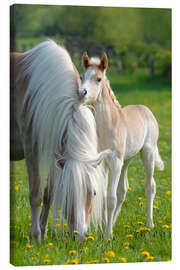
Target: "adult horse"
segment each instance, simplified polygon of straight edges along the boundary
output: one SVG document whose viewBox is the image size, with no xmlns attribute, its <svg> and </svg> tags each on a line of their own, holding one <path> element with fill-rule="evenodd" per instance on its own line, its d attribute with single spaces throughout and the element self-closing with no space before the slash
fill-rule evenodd
<svg viewBox="0 0 180 270">
<path fill-rule="evenodd" d="M 105 53 L 101 59 L 95 57 L 89 58 L 85 51 L 82 58 L 82 62 L 85 70 L 82 76 L 82 82 L 79 88 L 78 93 L 83 102 L 86 103 L 91 102 L 94 107 L 97 132 L 99 139 L 99 151 L 109 148 L 115 152 L 115 158 L 107 160 L 105 167 L 108 175 L 109 168 L 111 172 L 111 178 L 107 195 L 108 218 L 107 229 L 107 234 L 112 236 L 112 228 L 115 223 L 125 197 L 128 187 L 127 169 L 130 162 L 135 155 L 140 152 L 142 161 L 144 163 L 146 175 L 145 184 L 145 190 L 148 202 L 148 208 L 147 225 L 153 228 L 153 200 L 155 196 L 156 189 L 156 185 L 153 177 L 155 164 L 161 171 L 165 167 L 160 157 L 157 145 L 158 135 L 158 125 L 156 120 L 151 111 L 146 106 L 140 105 L 133 105 L 122 108 L 118 102 L 114 94 L 106 77 L 106 70 L 108 66 L 108 59 Z"/>
<path fill-rule="evenodd" d="M 62 47 L 51 41 L 47 41 L 40 44 L 34 48 L 24 53 L 11 53 L 11 91 L 10 95 L 11 99 L 11 134 L 10 138 L 11 142 L 11 160 L 20 160 L 25 158 L 27 167 L 29 182 L 29 195 L 32 212 L 32 224 L 30 230 L 30 237 L 34 236 L 37 241 L 47 233 L 47 225 L 49 210 L 53 200 L 56 209 L 60 206 L 62 216 L 66 218 L 72 235 L 74 230 L 78 230 L 80 238 L 83 238 L 87 230 L 88 225 L 93 221 L 95 225 L 101 224 L 103 213 L 105 210 L 105 183 L 101 166 L 98 166 L 103 159 L 112 153 L 108 150 L 98 154 L 97 149 L 97 144 L 96 127 L 93 115 L 89 109 L 82 104 L 77 94 L 80 83 L 79 75 L 67 51 Z M 41 185 L 44 174 L 47 179 L 47 184 L 43 197 Z M 39 216 L 40 204 L 43 200 L 43 206 L 40 218 Z"/>
</svg>

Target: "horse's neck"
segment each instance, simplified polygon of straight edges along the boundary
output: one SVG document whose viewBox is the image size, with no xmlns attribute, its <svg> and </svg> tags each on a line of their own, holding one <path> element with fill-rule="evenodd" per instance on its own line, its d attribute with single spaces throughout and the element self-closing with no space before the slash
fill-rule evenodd
<svg viewBox="0 0 180 270">
<path fill-rule="evenodd" d="M 122 111 L 121 107 L 116 98 L 108 83 L 104 83 L 103 86 L 100 96 L 99 96 L 97 101 L 94 105 L 95 111 L 95 117 L 97 125 L 97 130 L 98 136 L 106 145 L 106 137 L 107 137 L 109 141 L 109 135 L 120 120 L 122 116 Z"/>
</svg>

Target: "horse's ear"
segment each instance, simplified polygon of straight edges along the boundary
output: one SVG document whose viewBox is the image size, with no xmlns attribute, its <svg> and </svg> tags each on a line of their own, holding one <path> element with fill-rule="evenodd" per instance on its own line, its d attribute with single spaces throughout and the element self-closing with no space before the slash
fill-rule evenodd
<svg viewBox="0 0 180 270">
<path fill-rule="evenodd" d="M 84 51 L 82 58 L 82 63 L 85 70 L 89 67 L 89 58 L 86 51 L 85 53 Z"/>
<path fill-rule="evenodd" d="M 101 57 L 100 65 L 100 69 L 103 70 L 103 71 L 107 69 L 108 65 L 108 58 L 105 52 L 102 58 Z"/>
</svg>

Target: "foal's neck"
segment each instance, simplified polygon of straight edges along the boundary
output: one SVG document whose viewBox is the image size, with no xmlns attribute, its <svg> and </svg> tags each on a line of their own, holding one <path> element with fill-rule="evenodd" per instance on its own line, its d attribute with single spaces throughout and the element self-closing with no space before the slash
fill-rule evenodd
<svg viewBox="0 0 180 270">
<path fill-rule="evenodd" d="M 108 110 L 112 110 L 120 113 L 122 109 L 113 91 L 110 86 L 109 82 L 106 78 L 103 82 L 102 89 L 97 101 L 95 105 L 95 107 L 99 106 L 104 107 L 104 109 L 105 111 L 108 107 Z"/>
</svg>

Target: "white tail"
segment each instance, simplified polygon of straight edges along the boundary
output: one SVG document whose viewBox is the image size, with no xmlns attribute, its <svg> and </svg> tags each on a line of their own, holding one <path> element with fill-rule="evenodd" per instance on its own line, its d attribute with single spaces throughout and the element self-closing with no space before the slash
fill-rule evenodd
<svg viewBox="0 0 180 270">
<path fill-rule="evenodd" d="M 164 162 L 163 162 L 159 153 L 158 147 L 156 147 L 155 154 L 155 165 L 158 169 L 162 171 L 163 169 L 164 171 Z"/>
</svg>

